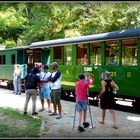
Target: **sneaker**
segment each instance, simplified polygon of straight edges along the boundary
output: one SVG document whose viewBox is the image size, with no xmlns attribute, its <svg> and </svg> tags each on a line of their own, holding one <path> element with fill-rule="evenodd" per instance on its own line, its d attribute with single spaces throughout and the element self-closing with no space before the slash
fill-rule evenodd
<svg viewBox="0 0 140 140">
<path fill-rule="evenodd" d="M 37 115 L 38 113 L 37 112 L 33 112 L 32 115 Z"/>
<path fill-rule="evenodd" d="M 61 116 L 57 116 L 56 119 L 61 119 L 63 117 Z"/>
<path fill-rule="evenodd" d="M 82 126 L 78 126 L 78 131 L 80 132 L 84 132 L 85 130 Z"/>
<path fill-rule="evenodd" d="M 99 120 L 99 123 L 102 125 L 106 124 L 101 120 Z"/>
<path fill-rule="evenodd" d="M 24 111 L 24 115 L 28 114 L 26 113 L 28 112 Z"/>
<path fill-rule="evenodd" d="M 88 122 L 84 122 L 83 124 L 84 128 L 90 127 L 89 126 L 90 124 Z"/>
</svg>

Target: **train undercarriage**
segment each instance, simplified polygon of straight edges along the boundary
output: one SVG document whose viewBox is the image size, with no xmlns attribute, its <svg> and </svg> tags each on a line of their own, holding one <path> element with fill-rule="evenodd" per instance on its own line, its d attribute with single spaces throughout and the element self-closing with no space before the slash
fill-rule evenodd
<svg viewBox="0 0 140 140">
<path fill-rule="evenodd" d="M 140 111 L 140 98 L 138 97 L 133 97 L 127 96 L 117 95 L 115 96 L 116 104 L 122 104 L 124 106 L 129 106 L 134 108 L 135 110 Z M 74 102 L 76 101 L 75 98 L 75 90 L 63 89 L 62 87 L 61 98 L 62 100 L 66 100 Z M 97 92 L 93 94 L 89 93 L 89 99 L 88 97 L 90 105 L 93 105 L 98 106 L 98 95 L 99 93 Z M 14 89 L 13 85 L 13 81 L 4 80 L 0 80 L 0 87 L 2 88 L 6 88 L 12 90 Z M 22 86 L 21 84 L 22 89 L 21 87 L 22 92 L 25 92 L 24 88 L 24 84 L 22 79 Z"/>
<path fill-rule="evenodd" d="M 115 98 L 116 104 L 121 104 L 122 106 L 126 106 L 134 108 L 134 110 L 139 111 L 140 111 L 140 98 L 136 97 L 138 98 L 134 97 L 136 98 L 128 96 L 116 95 Z M 73 102 L 77 101 L 75 99 L 75 91 L 73 90 L 74 91 L 66 90 L 62 89 L 61 99 L 66 100 L 68 100 Z M 98 100 L 99 102 L 98 97 L 99 92 L 97 92 L 93 94 L 89 94 L 89 99 L 88 97 L 90 105 L 93 105 L 98 106 Z"/>
</svg>

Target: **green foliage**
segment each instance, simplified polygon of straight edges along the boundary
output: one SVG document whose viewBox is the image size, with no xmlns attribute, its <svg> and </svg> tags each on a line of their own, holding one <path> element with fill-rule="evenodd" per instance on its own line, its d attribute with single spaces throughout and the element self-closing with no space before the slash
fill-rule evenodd
<svg viewBox="0 0 140 140">
<path fill-rule="evenodd" d="M 0 39 L 0 44 L 2 44 L 3 40 L 1 36 Z"/>
<path fill-rule="evenodd" d="M 5 43 L 6 48 L 11 48 L 16 47 L 16 42 L 12 40 L 6 40 Z"/>
<path fill-rule="evenodd" d="M 72 3 L 74 2 L 66 3 L 56 3 L 50 3 L 0 3 L 0 36 L 2 41 L 5 42 L 5 40 L 14 40 L 16 43 L 16 45 L 24 45 L 31 44 L 32 42 L 55 39 L 73 37 L 101 33 L 106 32 L 115 31 L 132 28 L 140 27 L 140 4 L 137 2 L 97 2 L 96 3 L 82 2 Z"/>
<path fill-rule="evenodd" d="M 15 4 L 8 4 L 0 5 L 2 7 L 0 11 L 0 32 L 1 36 L 5 43 L 5 40 L 10 40 L 8 39 L 12 40 L 11 39 L 15 41 L 16 42 L 19 37 L 22 33 L 23 31 L 26 27 L 26 22 L 27 20 L 25 16 L 24 18 L 24 14 L 21 11 L 21 10 L 17 8 L 17 6 L 18 4 L 13 3 Z"/>
</svg>

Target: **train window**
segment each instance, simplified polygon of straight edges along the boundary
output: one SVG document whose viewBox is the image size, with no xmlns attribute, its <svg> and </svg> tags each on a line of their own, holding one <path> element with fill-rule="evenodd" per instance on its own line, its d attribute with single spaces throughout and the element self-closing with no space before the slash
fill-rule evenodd
<svg viewBox="0 0 140 140">
<path fill-rule="evenodd" d="M 33 54 L 27 54 L 27 56 L 28 60 L 27 58 L 28 62 L 26 63 L 30 64 L 33 64 Z"/>
<path fill-rule="evenodd" d="M 101 65 L 101 46 L 100 48 L 99 43 L 91 43 L 90 46 L 90 64 L 93 65 Z"/>
<path fill-rule="evenodd" d="M 137 65 L 137 49 L 136 45 L 137 47 L 136 39 L 131 39 L 127 40 L 122 40 L 122 65 L 126 65 L 135 66 Z"/>
<path fill-rule="evenodd" d="M 41 51 L 34 51 L 34 62 L 42 62 L 42 55 Z"/>
<path fill-rule="evenodd" d="M 0 58 L 0 64 L 6 64 L 6 60 L 5 55 L 1 55 Z"/>
<path fill-rule="evenodd" d="M 78 44 L 77 55 L 78 65 L 88 65 L 88 48 L 89 44 Z"/>
<path fill-rule="evenodd" d="M 6 58 L 4 54 L 3 57 L 3 64 L 6 64 Z"/>
<path fill-rule="evenodd" d="M 15 54 L 12 54 L 11 57 L 11 64 L 15 64 Z"/>
<path fill-rule="evenodd" d="M 118 41 L 106 41 L 106 49 L 105 53 L 106 61 L 106 65 L 118 65 L 119 64 L 119 60 L 118 53 L 119 52 L 118 49 L 119 49 L 118 45 Z"/>
<path fill-rule="evenodd" d="M 64 49 L 64 64 L 67 65 L 72 65 L 72 47 L 70 46 L 65 46 Z"/>
<path fill-rule="evenodd" d="M 33 64 L 34 63 L 33 58 L 34 60 L 33 55 L 33 50 L 28 50 L 27 48 L 26 52 L 27 58 L 27 64 Z"/>
<path fill-rule="evenodd" d="M 62 52 L 62 47 L 54 47 L 54 61 L 58 62 L 59 65 L 63 65 Z"/>
</svg>

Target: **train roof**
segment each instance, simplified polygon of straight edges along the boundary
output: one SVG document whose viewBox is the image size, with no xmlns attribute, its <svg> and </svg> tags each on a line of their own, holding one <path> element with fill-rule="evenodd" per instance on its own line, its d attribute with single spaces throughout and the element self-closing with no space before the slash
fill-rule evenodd
<svg viewBox="0 0 140 140">
<path fill-rule="evenodd" d="M 22 46 L 18 47 L 8 48 L 1 49 L 0 51 L 15 50 L 26 49 L 30 47 L 28 46 Z"/>
<path fill-rule="evenodd" d="M 45 41 L 35 42 L 31 44 L 29 48 L 33 48 L 32 49 L 39 47 L 51 47 L 56 46 L 67 45 L 72 44 L 83 43 L 92 42 L 99 41 L 112 40 L 119 39 L 132 38 L 136 38 L 140 37 L 140 28 L 134 28 L 132 29 L 124 30 L 111 32 L 99 34 L 90 35 L 78 37 L 67 38 L 63 39 L 58 39 Z"/>
</svg>

